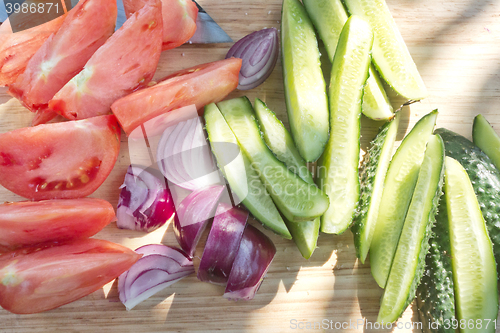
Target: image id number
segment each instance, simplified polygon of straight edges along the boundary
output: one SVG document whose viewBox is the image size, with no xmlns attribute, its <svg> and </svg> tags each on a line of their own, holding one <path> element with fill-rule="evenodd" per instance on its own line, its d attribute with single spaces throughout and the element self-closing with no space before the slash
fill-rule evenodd
<svg viewBox="0 0 500 333">
<path fill-rule="evenodd" d="M 25 3 L 21 4 L 17 3 L 11 4 L 13 3 L 6 3 L 6 10 L 7 14 L 16 13 L 38 13 L 40 14 L 54 12 L 59 13 L 59 3 L 29 3 L 31 4 Z"/>
<path fill-rule="evenodd" d="M 446 329 L 487 329 L 490 325 L 496 328 L 497 320 L 485 319 L 476 319 L 478 320 L 470 319 L 469 320 L 463 319 L 459 320 L 455 319 L 449 320 L 451 319 L 445 319 L 442 326 Z"/>
</svg>

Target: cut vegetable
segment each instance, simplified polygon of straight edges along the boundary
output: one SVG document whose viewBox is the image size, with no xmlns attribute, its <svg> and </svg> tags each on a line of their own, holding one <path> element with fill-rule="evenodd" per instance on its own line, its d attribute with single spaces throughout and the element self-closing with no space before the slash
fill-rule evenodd
<svg viewBox="0 0 500 333">
<path fill-rule="evenodd" d="M 227 53 L 226 58 L 236 57 L 242 59 L 242 66 L 240 71 L 238 89 L 243 90 L 253 89 L 265 81 L 271 74 L 276 64 L 279 53 L 279 42 L 278 33 L 275 28 L 267 28 L 252 33 L 244 37 L 234 44 Z"/>
<path fill-rule="evenodd" d="M 224 297 L 232 300 L 236 300 L 240 299 L 249 300 L 253 299 L 263 280 L 276 253 L 276 248 L 270 239 L 256 228 L 251 225 L 247 225 L 244 232 L 239 249 L 231 270 L 225 290 Z"/>
<path fill-rule="evenodd" d="M 379 286 L 384 288 L 386 283 L 403 226 L 404 221 L 417 180 L 420 167 L 422 163 L 428 139 L 432 133 L 438 113 L 434 110 L 418 121 L 410 132 L 404 139 L 392 159 L 387 174 L 373 238 L 370 247 L 370 256 L 371 272 Z"/>
<path fill-rule="evenodd" d="M 294 222 L 308 221 L 322 215 L 328 207 L 329 203 L 328 197 L 314 185 L 307 183 L 291 172 L 274 156 L 265 144 L 262 138 L 257 124 L 252 106 L 246 96 L 221 102 L 217 104 L 227 123 L 236 137 L 241 148 L 251 161 L 259 176 L 276 205 L 287 219 Z"/>
<path fill-rule="evenodd" d="M 290 134 L 283 124 L 276 116 L 258 97 L 255 101 L 255 111 L 265 142 L 277 159 L 284 163 L 288 169 L 296 174 L 307 183 L 314 184 L 314 181 L 306 163 L 300 155 L 294 143 Z M 304 258 L 309 259 L 313 252 L 316 248 L 320 225 L 320 218 L 314 219 L 316 220 L 297 223 L 285 220 L 285 221 L 294 241 Z"/>
<path fill-rule="evenodd" d="M 147 299 L 160 291 L 194 272 L 194 267 L 192 261 L 181 250 L 163 245 L 156 245 L 152 244 L 138 248 L 136 252 L 144 255 L 127 271 L 121 274 L 118 280 L 118 288 L 120 300 L 125 306 L 127 310 L 130 310 L 143 301 Z"/>
<path fill-rule="evenodd" d="M 354 223 L 352 227 L 356 249 L 356 253 L 361 262 L 365 262 L 370 246 L 372 240 L 381 203 L 385 179 L 391 159 L 399 125 L 400 113 L 397 113 L 392 121 L 385 124 L 372 142 L 372 146 L 365 156 L 361 166 L 361 180 L 360 199 L 359 204 L 354 217 Z"/>
<path fill-rule="evenodd" d="M 351 224 L 359 198 L 359 180 L 358 171 L 360 148 L 360 126 L 361 104 L 364 86 L 367 80 L 371 46 L 373 41 L 373 34 L 368 23 L 356 16 L 351 16 L 347 21 L 341 33 L 336 53 L 333 61 L 329 91 L 330 121 L 330 137 L 322 156 L 318 161 L 318 185 L 328 196 L 330 200 L 330 206 L 321 219 L 321 232 L 339 234 L 345 231 Z"/>
<path fill-rule="evenodd" d="M 395 322 L 413 300 L 425 268 L 425 258 L 429 248 L 429 240 L 442 191 L 444 171 L 444 145 L 442 139 L 437 135 L 432 135 L 429 139 L 412 198 L 405 220 L 384 293 L 382 299 L 377 322 Z"/>
<path fill-rule="evenodd" d="M 217 160 L 219 168 L 228 182 L 232 190 L 249 210 L 255 218 L 259 220 L 265 226 L 286 239 L 291 239 L 292 237 L 270 196 L 250 162 L 248 158 L 239 148 L 236 138 L 224 118 L 215 104 L 210 104 L 205 107 L 204 117 L 206 122 L 206 127 L 212 151 Z"/>
<path fill-rule="evenodd" d="M 466 172 L 459 162 L 447 156 L 445 173 L 446 177 L 445 187 L 448 215 L 450 234 L 452 263 L 457 315 L 459 321 L 474 322 L 472 326 L 461 327 L 461 332 L 475 332 L 479 331 L 478 320 L 484 327 L 479 330 L 485 332 L 495 332 L 495 325 L 489 325 L 486 330 L 486 324 L 494 322 L 498 314 L 498 298 L 496 268 L 492 247 L 481 211 L 472 186 Z"/>
<path fill-rule="evenodd" d="M 474 118 L 473 129 L 473 141 L 475 145 L 479 147 L 482 151 L 486 153 L 498 170 L 500 170 L 500 138 L 492 127 L 486 119 L 480 114 Z"/>
<path fill-rule="evenodd" d="M 285 98 L 292 136 L 302 157 L 309 162 L 317 160 L 323 151 L 328 138 L 329 124 L 327 99 L 324 79 L 320 65 L 320 56 L 314 28 L 304 8 L 298 0 L 283 0 L 281 33 L 283 65 L 283 74 L 285 93 Z"/>
<path fill-rule="evenodd" d="M 236 207 L 233 207 L 225 203 L 219 203 L 213 223 L 201 259 L 197 275 L 199 280 L 216 284 L 225 285 L 228 281 L 232 266 L 238 251 L 246 225 L 248 217 L 248 212 Z"/>
<path fill-rule="evenodd" d="M 336 51 L 341 31 L 348 17 L 341 0 L 304 0 L 303 2 L 306 9 L 327 50 L 330 61 L 332 62 Z M 374 66 L 370 64 L 369 74 L 363 94 L 362 111 L 365 116 L 375 120 L 388 120 L 394 116 L 392 107 Z"/>
<path fill-rule="evenodd" d="M 215 185 L 197 190 L 191 193 L 184 199 L 177 208 L 177 214 L 174 220 L 173 229 L 177 240 L 182 249 L 191 257 L 193 257 L 196 247 L 209 221 L 214 215 L 216 207 L 225 187 L 219 185 Z"/>
<path fill-rule="evenodd" d="M 367 21 L 373 29 L 374 35 L 374 40 L 372 52 L 373 60 L 378 70 L 389 85 L 400 95 L 411 100 L 419 100 L 425 98 L 428 93 L 423 81 L 391 14 L 385 0 L 374 0 L 370 1 L 352 0 L 343 0 L 348 10 L 353 15 L 358 15 Z"/>
</svg>

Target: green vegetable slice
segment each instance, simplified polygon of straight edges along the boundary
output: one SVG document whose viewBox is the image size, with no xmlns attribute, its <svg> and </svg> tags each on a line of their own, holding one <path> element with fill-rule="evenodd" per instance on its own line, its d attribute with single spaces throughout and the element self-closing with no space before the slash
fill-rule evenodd
<svg viewBox="0 0 500 333">
<path fill-rule="evenodd" d="M 486 153 L 499 171 L 500 169 L 500 138 L 484 116 L 480 114 L 475 117 L 473 125 L 473 143 Z"/>
</svg>

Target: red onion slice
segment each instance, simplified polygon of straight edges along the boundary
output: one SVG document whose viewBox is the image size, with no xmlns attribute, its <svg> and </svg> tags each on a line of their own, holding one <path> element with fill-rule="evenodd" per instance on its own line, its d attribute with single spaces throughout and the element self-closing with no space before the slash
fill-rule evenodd
<svg viewBox="0 0 500 333">
<path fill-rule="evenodd" d="M 177 212 L 178 217 L 174 221 L 173 229 L 177 240 L 182 249 L 191 257 L 193 256 L 197 245 L 211 217 L 213 217 L 216 206 L 225 188 L 224 186 L 219 185 L 215 185 L 210 187 L 199 190 L 193 192 L 184 199 L 178 207 Z"/>
<path fill-rule="evenodd" d="M 249 300 L 253 299 L 262 282 L 265 275 L 276 253 L 276 248 L 269 238 L 253 226 L 248 225 L 244 232 L 238 252 L 233 264 L 225 290 L 224 297 L 229 299 L 236 300 L 240 299 Z"/>
<path fill-rule="evenodd" d="M 162 245 L 147 245 L 137 249 L 135 252 L 145 254 L 129 270 L 120 275 L 118 282 L 119 298 L 129 311 L 138 304 L 158 292 L 194 272 L 193 262 L 181 250 Z"/>
<path fill-rule="evenodd" d="M 275 28 L 269 28 L 256 31 L 244 37 L 234 44 L 228 52 L 226 58 L 234 57 L 242 59 L 242 64 L 240 72 L 238 90 L 248 90 L 256 87 L 265 81 L 271 74 L 276 64 L 279 53 L 279 42 L 278 33 Z"/>
<path fill-rule="evenodd" d="M 202 256 L 197 276 L 202 281 L 211 282 L 211 283 L 224 285 L 228 280 L 229 274 L 235 258 L 237 254 L 248 217 L 248 212 L 236 207 L 232 207 L 225 203 L 219 203 L 213 223 Z"/>
<path fill-rule="evenodd" d="M 150 232 L 164 225 L 172 216 L 175 212 L 175 208 L 172 197 L 165 180 L 161 180 L 149 172 L 137 167 L 130 166 L 127 171 L 123 186 L 122 184 L 117 209 L 117 226 L 120 228 L 145 231 Z"/>
</svg>

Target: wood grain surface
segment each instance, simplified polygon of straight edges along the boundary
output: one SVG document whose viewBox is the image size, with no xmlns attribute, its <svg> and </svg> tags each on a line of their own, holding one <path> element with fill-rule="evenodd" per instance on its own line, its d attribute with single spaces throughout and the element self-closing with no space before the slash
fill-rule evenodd
<svg viewBox="0 0 500 333">
<path fill-rule="evenodd" d="M 263 283 L 254 300 L 247 302 L 232 302 L 222 298 L 224 288 L 197 281 L 195 276 L 189 277 L 157 294 L 128 313 L 118 299 L 116 283 L 111 283 L 104 288 L 80 300 L 49 312 L 33 315 L 14 315 L 0 308 L 0 332 L 140 332 L 195 331 L 272 332 L 309 331 L 298 326 L 316 322 L 315 331 L 364 332 L 420 332 L 414 306 L 407 310 L 397 326 L 391 330 L 370 327 L 376 320 L 382 291 L 371 277 L 369 265 L 357 262 L 350 230 L 339 236 L 321 234 L 318 247 L 310 260 L 303 259 L 293 243 L 265 231 L 275 243 L 278 251 Z M 500 0 L 386 0 L 431 95 L 425 101 L 404 108 L 398 142 L 418 119 L 435 108 L 439 109 L 437 127 L 446 127 L 470 138 L 473 118 L 477 113 L 483 113 L 495 128 L 500 127 Z M 235 41 L 253 31 L 267 27 L 280 27 L 281 0 L 224 1 L 198 0 L 204 8 Z M 187 45 L 162 53 L 156 77 L 160 78 L 174 71 L 201 63 L 223 59 L 231 44 Z M 120 243 L 133 248 L 143 244 L 158 242 L 175 246 L 176 242 L 171 226 L 166 226 L 149 235 L 139 232 L 119 230 L 113 222 L 95 237 Z M 280 61 L 270 78 L 258 88 L 245 92 L 235 91 L 230 97 L 248 95 L 250 99 L 261 98 L 287 123 Z M 33 115 L 1 89 L 0 94 L 0 133 L 30 125 Z M 124 134 L 117 164 L 108 179 L 92 196 L 109 200 L 116 207 L 120 186 L 130 161 L 127 140 Z M 362 149 L 364 150 L 377 131 L 379 123 L 362 119 Z M 23 199 L 0 187 L 0 201 L 19 201 Z M 396 109 L 404 101 L 393 93 L 388 92 Z"/>
</svg>

